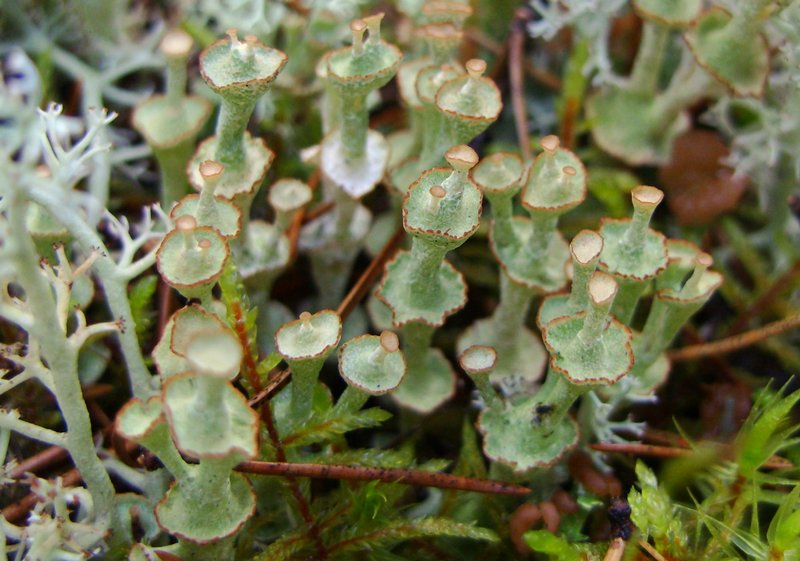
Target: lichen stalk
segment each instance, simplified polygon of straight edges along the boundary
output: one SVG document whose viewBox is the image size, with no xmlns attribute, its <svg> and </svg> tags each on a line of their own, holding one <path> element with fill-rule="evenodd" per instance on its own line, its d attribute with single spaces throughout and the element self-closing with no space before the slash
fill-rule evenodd
<svg viewBox="0 0 800 561">
<path fill-rule="evenodd" d="M 7 218 L 10 226 L 8 243 L 13 249 L 10 253 L 22 286 L 26 294 L 26 303 L 32 311 L 33 323 L 28 335 L 40 342 L 42 356 L 52 372 L 52 389 L 66 426 L 65 446 L 93 498 L 98 525 L 107 527 L 114 522 L 114 488 L 104 466 L 96 454 L 89 414 L 83 396 L 78 373 L 78 348 L 69 341 L 58 319 L 52 290 L 41 271 L 34 243 L 27 231 L 25 220 L 27 213 L 28 203 L 13 188 L 8 198 Z"/>
<path fill-rule="evenodd" d="M 712 77 L 696 63 L 691 62 L 684 66 L 685 70 L 681 69 L 675 73 L 665 91 L 654 99 L 654 111 L 658 118 L 658 129 L 665 128 L 674 121 L 681 112 L 703 98 L 709 95 L 714 91 L 716 84 Z M 684 57 L 691 57 L 690 53 L 684 53 Z"/>
<path fill-rule="evenodd" d="M 244 134 L 256 103 L 256 99 L 236 100 L 229 97 L 223 97 L 219 114 L 216 131 L 217 145 L 214 158 L 233 170 L 240 170 L 245 163 Z"/>
<path fill-rule="evenodd" d="M 526 328 L 526 320 L 534 292 L 528 288 L 513 282 L 505 272 L 501 272 L 500 279 L 500 300 L 492 316 L 492 320 L 496 335 L 494 345 L 500 357 L 517 347 L 520 333 Z"/>
<path fill-rule="evenodd" d="M 307 419 L 311 415 L 313 402 L 314 391 L 319 373 L 324 362 L 324 358 L 310 358 L 312 359 L 292 360 L 287 360 L 292 372 L 292 389 L 290 409 L 292 418 L 297 422 L 301 422 Z"/>
<path fill-rule="evenodd" d="M 531 218 L 530 225 L 530 235 L 526 250 L 531 259 L 539 259 L 546 254 L 552 238 L 555 233 L 559 216 L 555 213 L 533 211 L 529 213 Z"/>
<path fill-rule="evenodd" d="M 669 37 L 669 29 L 663 25 L 648 20 L 644 22 L 642 38 L 629 80 L 629 87 L 634 90 L 652 94 L 657 89 L 663 58 L 666 51 L 667 41 Z"/>
<path fill-rule="evenodd" d="M 424 295 L 425 294 L 436 294 L 440 285 L 439 271 L 448 249 L 439 247 L 423 239 L 415 237 L 412 241 L 411 258 L 414 265 L 411 270 L 413 273 L 409 283 L 409 292 L 412 294 Z"/>
<path fill-rule="evenodd" d="M 589 385 L 576 385 L 568 381 L 564 375 L 550 368 L 547 373 L 546 380 L 534 397 L 534 403 L 553 408 L 545 415 L 540 415 L 537 421 L 537 430 L 543 434 L 547 434 L 562 423 L 575 401 L 593 388 Z"/>
<path fill-rule="evenodd" d="M 154 378 L 147 369 L 138 340 L 135 328 L 135 324 L 128 297 L 127 284 L 137 271 L 122 271 L 110 256 L 106 246 L 95 230 L 82 220 L 78 212 L 64 212 L 65 204 L 61 199 L 42 189 L 32 189 L 28 192 L 32 200 L 43 206 L 67 228 L 87 255 L 99 248 L 99 256 L 94 262 L 93 266 L 106 297 L 106 301 L 112 316 L 120 320 L 123 326 L 118 335 L 121 348 L 127 369 L 133 396 L 145 400 L 155 392 L 152 383 Z M 143 268 L 155 263 L 155 251 L 136 263 Z"/>
<path fill-rule="evenodd" d="M 427 359 L 434 331 L 434 327 L 420 322 L 410 322 L 403 326 L 403 347 L 407 362 L 407 372 L 403 384 L 414 384 L 414 379 L 424 375 L 426 371 Z"/>
<path fill-rule="evenodd" d="M 590 278 L 592 274 L 596 269 L 596 259 L 588 263 L 581 263 L 577 260 L 573 258 L 573 276 L 568 303 L 569 308 L 573 310 L 579 310 L 586 309 L 589 303 L 588 284 Z"/>
</svg>

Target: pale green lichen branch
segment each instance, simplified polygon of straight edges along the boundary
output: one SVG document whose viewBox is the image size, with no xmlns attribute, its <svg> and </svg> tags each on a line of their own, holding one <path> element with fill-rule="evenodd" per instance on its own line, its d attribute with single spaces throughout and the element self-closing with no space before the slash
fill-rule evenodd
<svg viewBox="0 0 800 561">
<path fill-rule="evenodd" d="M 59 323 L 52 289 L 42 271 L 33 241 L 26 228 L 26 219 L 29 202 L 22 196 L 22 186 L 11 183 L 4 194 L 9 199 L 6 214 L 10 235 L 7 241 L 7 255 L 15 265 L 17 278 L 25 293 L 25 303 L 33 314 L 34 321 L 28 334 L 29 339 L 45 344 L 41 347 L 42 356 L 53 373 L 53 392 L 67 427 L 64 443 L 94 499 L 97 509 L 99 526 L 107 526 L 112 520 L 115 491 L 110 479 L 95 451 L 92 429 L 87 408 L 82 395 L 78 372 L 78 350 L 70 344 Z M 61 214 L 66 214 L 62 207 Z"/>
<path fill-rule="evenodd" d="M 155 249 L 136 261 L 127 265 L 118 263 L 111 257 L 107 248 L 95 230 L 81 218 L 78 208 L 67 211 L 72 205 L 65 199 L 64 195 L 47 183 L 39 182 L 27 191 L 29 197 L 49 211 L 69 230 L 83 250 L 88 253 L 97 250 L 100 255 L 94 262 L 93 267 L 106 295 L 106 299 L 112 315 L 124 324 L 124 328 L 119 334 L 120 343 L 127 366 L 133 395 L 144 400 L 155 392 L 151 383 L 152 377 L 145 364 L 135 331 L 135 325 L 127 293 L 127 284 L 133 277 L 150 267 L 155 261 Z M 148 228 L 134 241 L 126 231 L 122 239 L 123 243 L 143 245 L 150 236 L 157 236 L 153 231 L 152 214 L 146 213 L 145 223 Z"/>
<path fill-rule="evenodd" d="M 66 446 L 66 434 L 49 429 L 40 426 L 20 419 L 19 412 L 0 409 L 0 428 L 11 430 L 31 439 L 48 444 L 56 446 Z"/>
</svg>

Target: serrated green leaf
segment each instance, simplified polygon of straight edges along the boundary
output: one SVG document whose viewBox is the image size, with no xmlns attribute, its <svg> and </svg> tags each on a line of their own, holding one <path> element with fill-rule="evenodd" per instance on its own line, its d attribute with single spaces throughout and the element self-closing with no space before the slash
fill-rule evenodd
<svg viewBox="0 0 800 561">
<path fill-rule="evenodd" d="M 628 496 L 628 502 L 631 508 L 631 519 L 646 537 L 652 537 L 659 541 L 674 541 L 678 543 L 686 540 L 686 533 L 682 531 L 680 519 L 676 516 L 676 508 L 667 492 L 660 487 L 654 472 L 642 462 L 638 460 L 635 469 L 639 482 L 640 492 L 632 488 Z"/>
<path fill-rule="evenodd" d="M 265 382 L 268 375 L 281 361 L 282 357 L 276 353 L 272 352 L 257 364 L 257 371 L 262 382 Z"/>
<path fill-rule="evenodd" d="M 715 543 L 726 549 L 731 555 L 736 556 L 736 553 L 732 545 L 740 550 L 750 557 L 764 560 L 768 559 L 768 548 L 758 537 L 745 530 L 733 528 L 721 521 L 709 515 L 695 501 L 696 509 L 684 508 L 696 514 L 712 535 Z"/>
<path fill-rule="evenodd" d="M 786 551 L 799 544 L 797 543 L 800 536 L 800 510 L 796 510 L 800 496 L 800 485 L 796 485 L 788 495 L 783 495 L 783 499 L 767 531 L 766 537 L 768 542 L 772 547 L 781 551 Z"/>
<path fill-rule="evenodd" d="M 257 555 L 251 558 L 251 561 L 290 561 L 296 554 L 310 546 L 306 530 L 304 527 L 301 531 L 296 531 L 285 535 L 271 544 L 263 551 Z"/>
<path fill-rule="evenodd" d="M 349 413 L 343 413 L 334 409 L 320 419 L 312 417 L 311 421 L 298 430 L 286 436 L 283 440 L 287 448 L 303 446 L 334 440 L 348 432 L 359 429 L 369 428 L 378 426 L 391 417 L 391 413 L 376 407 Z"/>
<path fill-rule="evenodd" d="M 571 544 L 561 537 L 553 534 L 546 530 L 535 530 L 526 532 L 523 536 L 526 543 L 533 551 L 546 554 L 548 558 L 557 561 L 582 561 L 582 556 Z"/>
<path fill-rule="evenodd" d="M 495 542 L 499 540 L 497 534 L 491 530 L 457 522 L 443 518 L 423 518 L 412 520 L 396 520 L 368 533 L 353 537 L 335 544 L 328 549 L 338 556 L 346 553 L 358 551 L 367 551 L 374 547 L 387 547 L 406 540 L 427 537 L 442 537 L 461 538 Z"/>
<path fill-rule="evenodd" d="M 794 406 L 800 399 L 800 390 L 785 396 L 783 388 L 776 393 L 766 389 L 758 397 L 736 440 L 736 445 L 738 452 L 737 462 L 739 466 L 739 474 L 749 478 L 757 470 L 773 455 L 791 443 L 790 437 L 800 429 L 800 425 L 790 424 L 790 414 Z"/>
</svg>

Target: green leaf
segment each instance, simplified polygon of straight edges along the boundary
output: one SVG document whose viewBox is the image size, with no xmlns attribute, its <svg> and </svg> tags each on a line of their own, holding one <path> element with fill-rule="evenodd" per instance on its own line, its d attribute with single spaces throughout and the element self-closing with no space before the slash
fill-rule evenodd
<svg viewBox="0 0 800 561">
<path fill-rule="evenodd" d="M 768 559 L 768 548 L 759 537 L 745 530 L 741 529 L 733 528 L 721 521 L 709 515 L 695 502 L 697 509 L 684 508 L 688 511 L 695 513 L 713 536 L 713 542 L 721 546 L 731 554 L 735 556 L 735 551 L 731 544 L 740 550 L 750 557 L 764 560 Z"/>
<path fill-rule="evenodd" d="M 793 407 L 800 399 L 800 390 L 783 397 L 783 388 L 775 393 L 766 388 L 758 397 L 736 440 L 737 458 L 740 474 L 746 477 L 751 477 L 771 456 L 792 443 L 790 437 L 799 429 L 800 425 L 790 424 L 790 414 Z"/>
<path fill-rule="evenodd" d="M 639 179 L 631 173 L 623 169 L 596 167 L 591 170 L 588 179 L 588 188 L 591 194 L 599 200 L 606 208 L 610 216 L 616 218 L 623 217 L 628 214 L 628 203 L 630 191 L 640 183 Z"/>
<path fill-rule="evenodd" d="M 767 541 L 773 548 L 781 552 L 794 548 L 800 547 L 798 540 L 800 537 L 800 510 L 796 510 L 800 496 L 800 485 L 796 485 L 788 495 L 784 495 L 779 507 L 767 531 Z"/>
<path fill-rule="evenodd" d="M 553 534 L 546 530 L 536 530 L 527 532 L 522 536 L 527 544 L 533 551 L 546 554 L 548 558 L 557 561 L 582 561 L 583 557 L 572 545 L 563 538 Z"/>
<path fill-rule="evenodd" d="M 301 551 L 309 546 L 308 533 L 306 528 L 302 527 L 301 529 L 285 535 L 271 544 L 263 551 L 257 555 L 251 558 L 251 561 L 288 561 Z"/>
<path fill-rule="evenodd" d="M 659 541 L 674 540 L 681 542 L 686 541 L 686 532 L 682 532 L 681 523 L 676 514 L 677 507 L 673 504 L 667 492 L 660 487 L 654 473 L 642 461 L 638 461 L 635 468 L 641 491 L 632 488 L 628 496 L 628 502 L 631 508 L 631 519 L 646 537 L 652 537 Z"/>
<path fill-rule="evenodd" d="M 146 333 L 148 333 L 152 325 L 155 313 L 150 307 L 158 285 L 158 275 L 147 275 L 136 282 L 132 287 L 130 291 L 129 298 L 132 315 L 134 321 L 137 336 L 141 342 Z"/>
<path fill-rule="evenodd" d="M 330 410 L 323 418 L 314 417 L 299 430 L 286 436 L 283 440 L 287 448 L 303 446 L 334 440 L 344 434 L 354 430 L 374 427 L 378 426 L 392 416 L 388 411 L 374 407 L 367 409 L 343 414 L 335 409 Z"/>
<path fill-rule="evenodd" d="M 473 425 L 467 417 L 465 417 L 462 428 L 461 448 L 458 459 L 453 470 L 454 474 L 470 477 L 485 478 L 487 472 L 485 462 L 479 446 L 476 432 Z"/>
<path fill-rule="evenodd" d="M 406 540 L 427 537 L 443 537 L 462 538 L 495 542 L 499 540 L 497 534 L 490 530 L 456 522 L 443 518 L 423 518 L 412 520 L 396 520 L 374 531 L 347 539 L 331 546 L 328 551 L 337 555 L 349 552 L 362 551 L 367 551 L 375 547 L 387 547 Z"/>
</svg>

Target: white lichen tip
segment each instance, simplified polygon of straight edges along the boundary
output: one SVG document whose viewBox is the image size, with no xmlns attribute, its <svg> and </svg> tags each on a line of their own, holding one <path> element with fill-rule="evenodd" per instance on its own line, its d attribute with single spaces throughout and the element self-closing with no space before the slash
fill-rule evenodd
<svg viewBox="0 0 800 561">
<path fill-rule="evenodd" d="M 350 28 L 352 35 L 353 55 L 361 55 L 363 52 L 363 43 L 364 35 L 367 29 L 367 23 L 361 19 L 355 19 L 350 24 Z"/>
<path fill-rule="evenodd" d="M 271 206 L 278 211 L 283 212 L 291 212 L 301 208 L 310 202 L 313 196 L 311 188 L 305 183 L 296 179 L 287 178 L 278 180 L 270 189 L 268 197 Z"/>
<path fill-rule="evenodd" d="M 663 200 L 664 194 L 661 190 L 655 187 L 644 185 L 640 185 L 632 190 L 632 198 L 634 205 L 638 204 L 644 206 L 655 207 Z"/>
<path fill-rule="evenodd" d="M 388 330 L 381 331 L 379 342 L 380 340 L 380 345 L 383 350 L 388 353 L 393 353 L 398 351 L 400 347 L 400 342 L 397 334 L 393 332 Z"/>
<path fill-rule="evenodd" d="M 224 167 L 221 163 L 211 160 L 205 160 L 199 164 L 199 172 L 202 178 L 207 181 L 218 178 L 224 172 Z"/>
<path fill-rule="evenodd" d="M 611 275 L 597 270 L 590 278 L 588 289 L 589 295 L 593 303 L 599 306 L 605 305 L 614 299 L 618 289 L 618 285 L 615 279 Z"/>
<path fill-rule="evenodd" d="M 480 374 L 489 372 L 494 368 L 497 358 L 497 354 L 494 348 L 489 346 L 484 346 L 476 345 L 468 348 L 463 352 L 459 358 L 459 363 L 464 371 L 471 375 Z"/>
<path fill-rule="evenodd" d="M 363 21 L 367 26 L 369 30 L 369 35 L 368 40 L 373 43 L 380 41 L 381 31 L 381 23 L 384 17 L 384 13 L 380 12 L 363 18 Z"/>
<path fill-rule="evenodd" d="M 709 268 L 713 265 L 713 258 L 709 253 L 702 252 L 697 255 L 695 259 L 696 268 L 705 270 Z"/>
<path fill-rule="evenodd" d="M 162 54 L 169 58 L 183 58 L 188 57 L 193 45 L 192 37 L 187 33 L 179 29 L 174 29 L 167 32 L 163 38 L 159 47 Z"/>
<path fill-rule="evenodd" d="M 254 55 L 254 51 L 253 47 L 257 43 L 257 39 L 253 36 L 248 36 L 244 41 L 240 41 L 238 37 L 238 31 L 234 28 L 229 28 L 226 33 L 230 40 L 230 47 L 232 51 L 242 59 L 247 60 L 251 60 Z"/>
<path fill-rule="evenodd" d="M 450 148 L 445 154 L 445 158 L 452 168 L 458 171 L 464 172 L 468 171 L 478 163 L 479 158 L 476 152 L 470 147 L 466 145 L 457 145 Z"/>
<path fill-rule="evenodd" d="M 583 230 L 577 234 L 570 244 L 570 249 L 573 259 L 578 263 L 582 265 L 586 265 L 599 258 L 603 248 L 604 242 L 602 236 L 596 232 L 589 230 Z"/>
<path fill-rule="evenodd" d="M 560 146 L 560 140 L 557 136 L 553 135 L 547 135 L 541 139 L 540 144 L 544 151 L 549 154 L 553 154 Z"/>
<path fill-rule="evenodd" d="M 487 66 L 486 62 L 481 59 L 471 59 L 466 62 L 465 67 L 470 78 L 478 78 L 482 77 L 486 70 Z"/>
<path fill-rule="evenodd" d="M 186 347 L 186 358 L 192 367 L 197 373 L 223 379 L 230 379 L 238 373 L 243 354 L 242 347 L 236 336 L 229 329 L 215 329 L 201 332 L 195 335 Z"/>
<path fill-rule="evenodd" d="M 439 206 L 442 200 L 446 195 L 446 190 L 440 185 L 433 185 L 429 190 L 430 198 L 428 204 L 428 210 L 432 213 L 437 213 L 439 209 Z"/>
<path fill-rule="evenodd" d="M 197 224 L 195 217 L 189 214 L 178 217 L 175 221 L 175 228 L 183 232 L 187 232 L 196 228 Z"/>
</svg>

